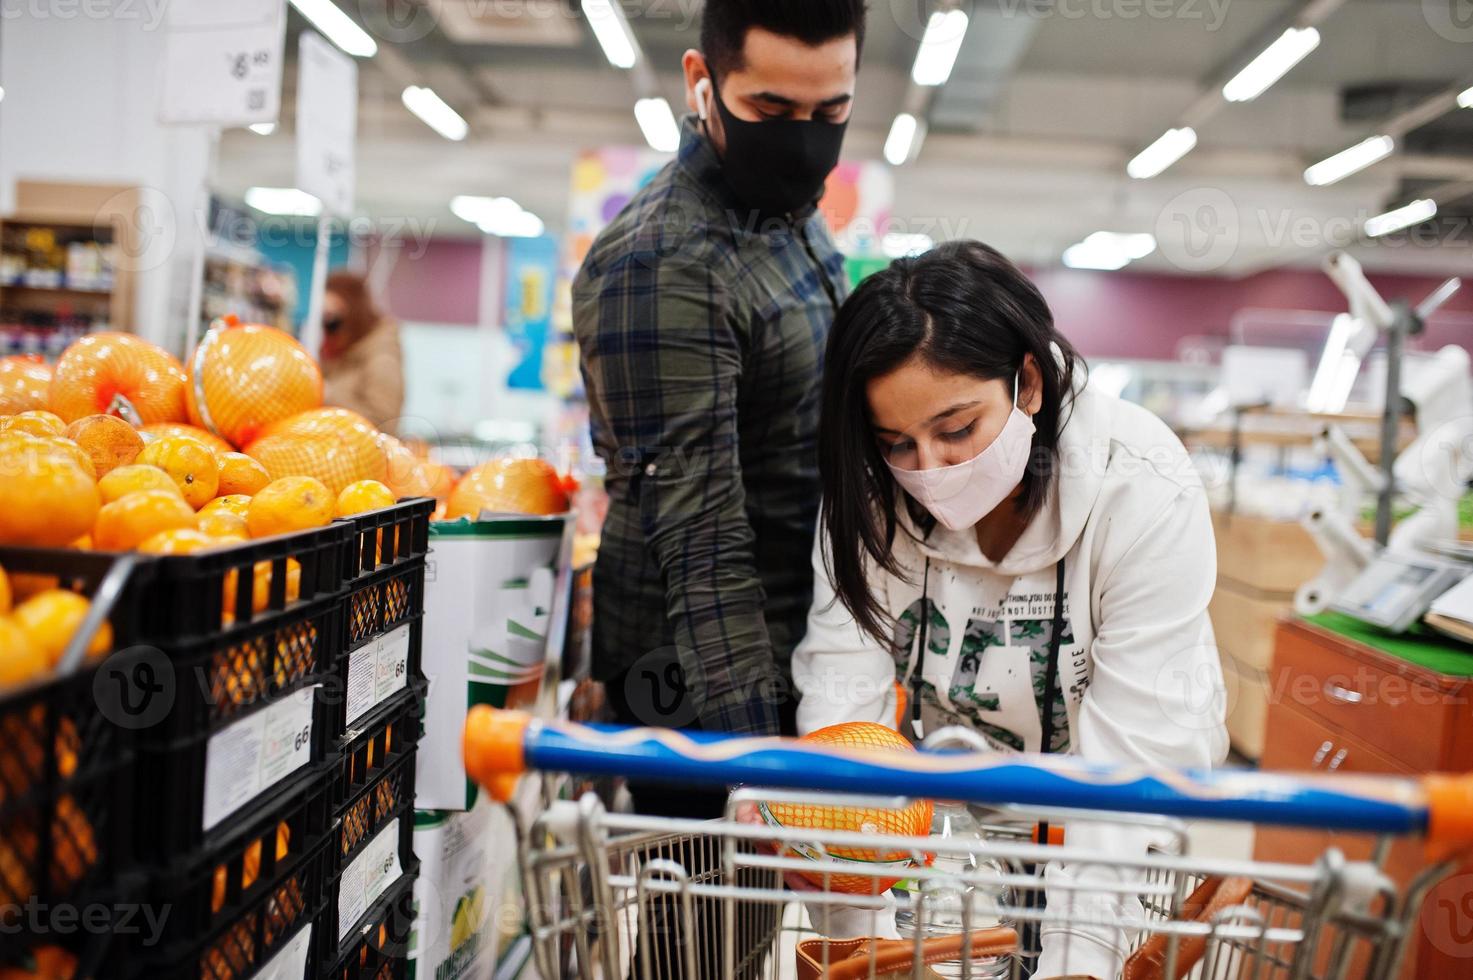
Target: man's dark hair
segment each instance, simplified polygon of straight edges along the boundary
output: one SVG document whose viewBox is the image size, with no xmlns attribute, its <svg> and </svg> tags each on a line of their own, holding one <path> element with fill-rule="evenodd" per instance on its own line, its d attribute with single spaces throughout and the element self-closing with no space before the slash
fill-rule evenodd
<svg viewBox="0 0 1473 980">
<path fill-rule="evenodd" d="M 794 38 L 814 47 L 833 40 L 855 35 L 858 52 L 862 53 L 865 36 L 866 0 L 706 0 L 701 27 L 700 44 L 710 70 L 719 78 L 744 67 L 744 49 L 748 32 L 754 28 L 761 28 L 781 36 Z"/>
</svg>

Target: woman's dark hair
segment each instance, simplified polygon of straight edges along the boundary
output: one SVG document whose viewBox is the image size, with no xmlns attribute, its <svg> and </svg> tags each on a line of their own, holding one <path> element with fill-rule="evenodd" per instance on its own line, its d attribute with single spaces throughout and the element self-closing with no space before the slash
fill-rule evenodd
<svg viewBox="0 0 1473 980">
<path fill-rule="evenodd" d="M 811 47 L 851 35 L 855 35 L 858 52 L 862 53 L 864 47 L 866 0 L 706 0 L 702 16 L 700 44 L 710 70 L 720 78 L 743 67 L 746 38 L 752 28 L 761 28 L 781 36 L 794 38 Z"/>
<path fill-rule="evenodd" d="M 337 294 L 343 302 L 346 308 L 338 339 L 344 349 L 352 346 L 373 330 L 383 316 L 376 303 L 366 280 L 363 276 L 343 270 L 330 273 L 325 284 L 325 291 Z"/>
<path fill-rule="evenodd" d="M 1034 418 L 1036 431 L 1018 505 L 1026 519 L 1042 508 L 1057 468 L 1059 433 L 1073 398 L 1073 374 L 1082 359 L 1056 329 L 1048 305 L 1033 283 L 1004 256 L 978 241 L 948 242 L 918 257 L 900 260 L 864 281 L 839 311 L 828 340 L 822 395 L 819 458 L 823 495 L 822 533 L 826 536 L 826 563 L 838 596 L 864 631 L 887 644 L 893 624 L 871 590 L 865 567 L 866 556 L 890 575 L 901 574 L 893 553 L 898 503 L 903 498 L 915 527 L 929 534 L 935 522 L 912 498 L 901 493 L 884 461 L 874 435 L 867 398 L 868 382 L 890 373 L 915 356 L 941 371 L 1010 382 L 1031 353 L 1042 379 L 1042 406 Z"/>
</svg>

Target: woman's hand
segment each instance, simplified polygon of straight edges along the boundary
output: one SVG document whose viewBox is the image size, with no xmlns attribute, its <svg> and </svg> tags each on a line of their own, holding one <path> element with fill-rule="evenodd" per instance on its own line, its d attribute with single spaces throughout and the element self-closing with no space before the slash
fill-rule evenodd
<svg viewBox="0 0 1473 980">
<path fill-rule="evenodd" d="M 783 878 L 785 885 L 791 890 L 798 892 L 817 893 L 822 891 L 797 871 L 784 871 Z M 736 817 L 738 823 L 761 826 L 767 826 L 755 803 L 745 802 L 738 805 Z M 764 853 L 775 855 L 780 853 L 779 847 L 775 841 L 754 840 L 753 844 Z"/>
</svg>

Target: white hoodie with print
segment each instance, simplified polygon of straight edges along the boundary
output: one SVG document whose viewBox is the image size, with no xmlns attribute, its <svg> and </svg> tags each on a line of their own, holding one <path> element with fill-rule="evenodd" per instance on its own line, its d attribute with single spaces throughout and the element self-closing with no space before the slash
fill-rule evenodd
<svg viewBox="0 0 1473 980">
<path fill-rule="evenodd" d="M 1065 563 L 1064 624 L 1061 640 L 1053 748 L 1094 761 L 1208 768 L 1226 757 L 1225 689 L 1207 608 L 1216 583 L 1216 551 L 1206 494 L 1190 458 L 1169 428 L 1145 409 L 1087 388 L 1079 393 L 1060 435 L 1057 489 L 1002 562 L 984 556 L 972 531 L 951 532 L 939 526 L 918 543 L 904 517 L 894 547 L 903 575 L 872 574 L 870 585 L 898 625 L 894 652 L 861 632 L 833 591 L 819 547 L 814 548 L 815 596 L 806 637 L 793 656 L 800 733 L 856 719 L 895 725 L 895 681 L 910 687 L 924 582 L 931 615 L 922 672 L 925 730 L 952 724 L 970 726 L 1000 751 L 1040 751 L 1044 679 L 1060 559 Z M 1107 924 L 1140 917 L 1140 901 L 1103 892 L 1066 890 L 1063 884 L 1118 884 L 1129 879 L 1115 869 L 1054 863 L 1046 872 L 1050 913 L 1067 911 L 1074 925 L 1046 924 L 1037 976 L 1117 977 L 1134 934 Z M 1067 846 L 1118 857 L 1143 853 L 1151 835 L 1119 825 L 1080 825 L 1067 829 Z M 880 927 L 829 915 L 827 928 L 893 934 L 893 922 Z"/>
</svg>

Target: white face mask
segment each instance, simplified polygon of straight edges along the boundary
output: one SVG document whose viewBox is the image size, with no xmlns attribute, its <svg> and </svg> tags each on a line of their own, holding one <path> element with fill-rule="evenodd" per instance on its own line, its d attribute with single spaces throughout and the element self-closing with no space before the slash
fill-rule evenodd
<svg viewBox="0 0 1473 980">
<path fill-rule="evenodd" d="M 989 446 L 973 459 L 953 466 L 921 470 L 904 470 L 886 462 L 897 483 L 921 504 L 946 528 L 957 531 L 974 526 L 1011 494 L 1023 477 L 1031 454 L 1032 440 L 1036 430 L 1032 418 L 1018 407 L 1019 378 L 1015 376 L 1014 406 L 1002 430 Z"/>
</svg>

